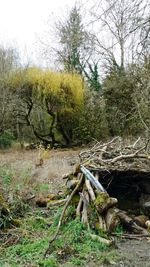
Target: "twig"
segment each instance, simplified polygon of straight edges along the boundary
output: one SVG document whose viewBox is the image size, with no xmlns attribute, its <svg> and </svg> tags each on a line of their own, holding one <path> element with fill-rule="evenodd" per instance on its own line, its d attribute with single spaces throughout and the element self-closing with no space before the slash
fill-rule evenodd
<svg viewBox="0 0 150 267">
<path fill-rule="evenodd" d="M 140 136 L 134 143 L 132 146 L 134 149 L 137 144 L 141 139 Z"/>
<path fill-rule="evenodd" d="M 91 158 L 93 155 L 91 155 L 91 153 L 100 152 L 98 151 L 102 152 L 106 152 L 107 147 L 117 140 L 119 140 L 120 137 L 116 136 L 118 137 L 115 137 L 110 141 L 106 143 L 102 144 L 99 142 L 94 145 L 90 150 L 84 151 L 79 154 L 80 159 L 83 159 L 85 157 L 89 159 L 88 156 Z M 82 163 L 83 164 L 85 164 L 84 160 Z M 108 154 L 110 153 L 108 152 L 107 152 Z"/>
<path fill-rule="evenodd" d="M 150 239 L 150 234 L 145 235 L 147 234 L 137 234 L 139 235 L 135 234 L 123 234 L 111 233 L 111 236 L 115 236 L 121 238 L 133 240 L 133 239 L 138 240 L 140 240 L 142 238 L 148 238 L 149 237 Z"/>
<path fill-rule="evenodd" d="M 56 231 L 53 237 L 49 242 L 49 245 L 47 249 L 44 254 L 44 258 L 45 258 L 50 248 L 50 244 L 57 238 L 62 222 L 65 214 L 65 212 L 73 197 L 79 188 L 82 183 L 84 179 L 84 175 L 82 174 L 81 173 L 81 177 L 78 183 L 75 188 L 70 195 L 62 211 L 59 221 Z"/>
<path fill-rule="evenodd" d="M 68 198 L 64 199 L 56 200 L 52 200 L 51 202 L 48 202 L 47 207 L 49 208 L 50 207 L 59 205 L 60 206 L 64 204 L 67 200 Z"/>
</svg>

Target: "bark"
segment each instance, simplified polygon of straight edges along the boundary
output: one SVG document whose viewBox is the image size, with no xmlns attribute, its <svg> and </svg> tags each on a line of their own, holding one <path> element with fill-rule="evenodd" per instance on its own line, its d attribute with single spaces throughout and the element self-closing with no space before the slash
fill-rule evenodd
<svg viewBox="0 0 150 267">
<path fill-rule="evenodd" d="M 120 211 L 119 210 L 118 215 L 123 226 L 128 230 L 136 234 L 148 234 L 148 231 L 145 229 L 136 224 L 136 222 L 124 212 L 123 211 Z"/>
<path fill-rule="evenodd" d="M 112 232 L 116 229 L 115 228 L 119 223 L 119 218 L 115 209 L 113 208 L 109 208 L 107 212 L 105 218 L 107 230 L 108 232 Z"/>
<path fill-rule="evenodd" d="M 96 199 L 94 191 L 89 180 L 86 179 L 85 182 L 87 189 L 92 200 L 92 201 L 96 201 L 94 200 Z"/>
</svg>

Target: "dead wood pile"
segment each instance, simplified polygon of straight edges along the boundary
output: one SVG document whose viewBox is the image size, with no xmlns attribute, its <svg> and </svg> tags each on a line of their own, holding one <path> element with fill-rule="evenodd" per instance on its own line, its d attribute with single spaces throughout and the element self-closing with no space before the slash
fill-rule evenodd
<svg viewBox="0 0 150 267">
<path fill-rule="evenodd" d="M 88 150 L 81 152 L 79 156 L 81 162 L 84 166 L 88 166 L 88 168 L 94 169 L 119 170 L 133 170 L 146 171 L 146 172 L 150 171 L 150 144 L 149 140 L 147 140 L 139 138 L 133 143 L 127 140 L 123 140 L 119 137 L 115 137 L 115 138 L 111 140 L 112 141 L 106 143 L 98 142 Z"/>
<path fill-rule="evenodd" d="M 148 229 L 150 224 L 149 217 L 144 215 L 136 216 L 129 216 L 126 211 L 120 210 L 117 206 L 118 202 L 117 198 L 110 196 L 104 187 L 101 182 L 101 171 L 105 170 L 109 172 L 112 170 L 137 170 L 145 172 L 150 172 L 150 150 L 149 141 L 145 141 L 139 138 L 133 143 L 123 142 L 119 136 L 106 143 L 96 142 L 90 149 L 81 152 L 79 156 L 80 160 L 79 164 L 75 166 L 74 172 L 66 175 L 62 178 L 66 179 L 66 186 L 70 192 L 63 209 L 59 222 L 57 230 L 54 236 L 50 241 L 50 244 L 57 236 L 67 208 L 71 203 L 74 205 L 76 217 L 79 217 L 82 222 L 87 226 L 87 229 L 91 229 L 97 233 L 103 231 L 109 234 L 114 232 L 117 225 L 122 225 L 125 229 L 131 233 L 138 234 L 145 236 L 149 235 Z M 111 244 L 111 240 L 100 240 L 103 242 Z M 91 238 L 96 238 L 95 236 L 91 235 Z M 99 235 L 98 238 L 102 238 Z"/>
</svg>

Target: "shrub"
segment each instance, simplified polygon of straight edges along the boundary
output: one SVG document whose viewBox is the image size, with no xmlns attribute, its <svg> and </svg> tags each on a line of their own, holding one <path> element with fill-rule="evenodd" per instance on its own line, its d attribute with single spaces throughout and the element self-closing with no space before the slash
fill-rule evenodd
<svg viewBox="0 0 150 267">
<path fill-rule="evenodd" d="M 12 143 L 12 142 L 14 139 L 13 133 L 11 131 L 7 130 L 5 130 L 0 136 L 0 148 L 7 148 L 11 147 Z"/>
</svg>

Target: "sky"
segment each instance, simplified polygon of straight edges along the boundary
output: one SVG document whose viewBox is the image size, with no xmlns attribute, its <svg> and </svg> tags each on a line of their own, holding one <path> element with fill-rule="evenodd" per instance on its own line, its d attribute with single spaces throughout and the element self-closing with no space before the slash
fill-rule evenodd
<svg viewBox="0 0 150 267">
<path fill-rule="evenodd" d="M 37 53 L 38 37 L 42 36 L 42 35 L 46 28 L 48 20 L 59 17 L 64 14 L 64 12 L 75 4 L 76 0 L 0 0 L 0 45 L 5 46 L 3 47 L 14 46 L 18 48 L 23 63 L 30 62 L 36 65 L 38 60 L 39 65 L 42 64 L 42 60 L 41 63 Z"/>
</svg>

